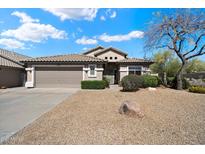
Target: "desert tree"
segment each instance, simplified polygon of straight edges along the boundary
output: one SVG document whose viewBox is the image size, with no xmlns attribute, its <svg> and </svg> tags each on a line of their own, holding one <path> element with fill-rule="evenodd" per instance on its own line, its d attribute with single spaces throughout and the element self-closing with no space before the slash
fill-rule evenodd
<svg viewBox="0 0 205 154">
<path fill-rule="evenodd" d="M 182 89 L 182 77 L 187 64 L 190 59 L 200 56 L 205 54 L 205 18 L 204 14 L 205 10 L 179 9 L 165 14 L 158 12 L 156 18 L 151 22 L 147 32 L 146 31 L 145 38 L 146 38 L 145 47 L 146 51 L 155 51 L 160 48 L 165 48 L 175 53 L 181 62 L 181 66 L 178 71 L 176 76 L 177 80 L 177 89 Z"/>
<path fill-rule="evenodd" d="M 172 52 L 167 50 L 168 51 L 159 52 L 155 53 L 153 57 L 154 58 L 152 58 L 155 63 L 150 66 L 150 67 L 152 71 L 152 72 L 160 74 L 159 75 L 159 77 L 162 81 L 164 85 L 167 85 L 167 81 L 166 78 L 167 74 L 166 70 L 167 68 L 167 64 L 168 64 L 171 59 L 172 61 L 172 54 L 173 54 Z"/>
</svg>

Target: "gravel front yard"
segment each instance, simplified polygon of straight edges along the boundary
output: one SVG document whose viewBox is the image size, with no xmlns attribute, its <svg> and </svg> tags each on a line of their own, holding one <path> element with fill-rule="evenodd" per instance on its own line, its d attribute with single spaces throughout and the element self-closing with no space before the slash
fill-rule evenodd
<svg viewBox="0 0 205 154">
<path fill-rule="evenodd" d="M 205 95 L 199 94 L 189 93 L 185 91 L 177 91 L 175 90 L 158 88 L 157 91 L 148 91 L 147 89 L 143 89 L 137 92 L 131 93 L 120 92 L 120 91 L 111 89 L 96 91 L 80 91 L 59 105 L 51 111 L 45 114 L 37 120 L 16 134 L 7 141 L 6 144 L 205 144 Z M 141 119 L 118 114 L 118 110 L 121 102 L 125 100 L 133 100 L 139 103 L 145 112 L 145 117 Z"/>
</svg>

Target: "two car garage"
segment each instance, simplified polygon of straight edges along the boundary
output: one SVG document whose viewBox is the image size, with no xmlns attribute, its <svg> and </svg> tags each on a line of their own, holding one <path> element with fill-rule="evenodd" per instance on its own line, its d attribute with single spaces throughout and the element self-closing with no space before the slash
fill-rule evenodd
<svg viewBox="0 0 205 154">
<path fill-rule="evenodd" d="M 36 67 L 35 70 L 35 87 L 52 87 L 74 88 L 78 88 L 80 87 L 80 83 L 83 77 L 82 72 L 83 67 L 82 66 L 78 66 L 76 67 Z"/>
<path fill-rule="evenodd" d="M 95 57 L 87 56 L 79 54 L 69 54 L 65 55 L 61 55 L 42 57 L 33 58 L 22 61 L 25 65 L 27 73 L 27 81 L 25 85 L 27 87 L 48 87 L 54 88 L 58 87 L 63 88 L 61 87 L 68 88 L 79 88 L 81 85 L 81 81 L 87 78 L 86 74 L 88 73 L 89 68 L 89 64 L 101 65 L 105 63 L 104 59 L 100 59 Z M 93 78 L 91 79 L 98 79 L 96 75 L 95 78 L 91 77 Z"/>
</svg>

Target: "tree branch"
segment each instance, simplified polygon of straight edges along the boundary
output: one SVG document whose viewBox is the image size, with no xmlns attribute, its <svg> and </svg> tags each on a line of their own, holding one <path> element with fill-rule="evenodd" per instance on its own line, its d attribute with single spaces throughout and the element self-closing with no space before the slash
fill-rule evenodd
<svg viewBox="0 0 205 154">
<path fill-rule="evenodd" d="M 180 52 L 181 51 L 184 39 L 181 39 L 179 43 L 179 46 L 178 51 Z"/>
<path fill-rule="evenodd" d="M 203 45 L 199 51 L 198 50 L 197 54 L 192 55 L 186 58 L 186 60 L 188 60 L 197 56 L 199 56 L 205 54 L 205 51 L 203 53 L 204 48 L 205 49 L 205 45 Z"/>
<path fill-rule="evenodd" d="M 205 36 L 205 34 L 201 34 L 198 38 L 196 42 L 195 41 L 195 45 L 193 49 L 182 55 L 185 56 L 189 54 L 194 51 L 195 51 L 195 50 L 198 46 L 198 44 L 202 37 Z"/>
<path fill-rule="evenodd" d="M 174 48 L 173 48 L 168 45 L 163 45 L 159 46 L 156 46 L 156 48 L 166 48 L 166 47 L 171 50 L 174 50 Z"/>
</svg>

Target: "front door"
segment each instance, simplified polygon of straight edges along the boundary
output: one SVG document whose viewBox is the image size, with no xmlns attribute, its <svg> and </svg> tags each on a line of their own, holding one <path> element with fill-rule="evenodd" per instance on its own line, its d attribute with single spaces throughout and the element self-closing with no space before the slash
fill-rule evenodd
<svg viewBox="0 0 205 154">
<path fill-rule="evenodd" d="M 117 84 L 118 82 L 119 77 L 117 76 L 119 76 L 118 69 L 118 65 L 115 63 L 109 63 L 105 65 L 104 68 L 104 76 L 110 80 L 110 84 Z"/>
<path fill-rule="evenodd" d="M 118 78 L 117 77 L 118 73 L 117 75 L 117 69 L 114 69 L 114 84 L 117 84 L 118 82 Z"/>
</svg>

